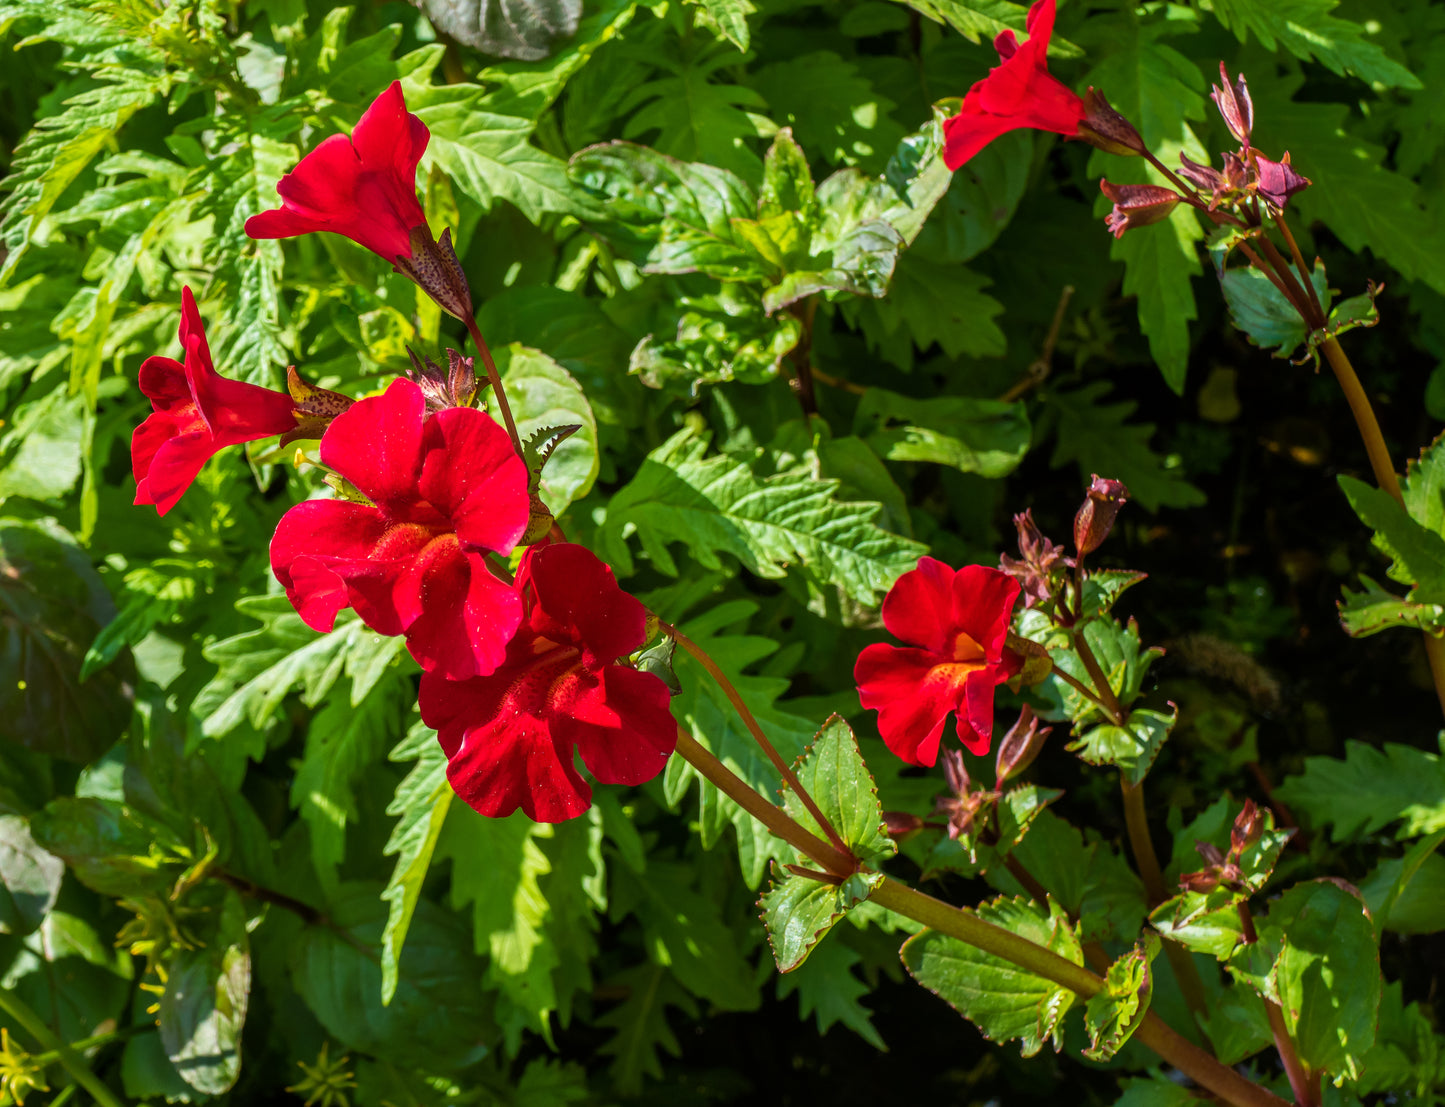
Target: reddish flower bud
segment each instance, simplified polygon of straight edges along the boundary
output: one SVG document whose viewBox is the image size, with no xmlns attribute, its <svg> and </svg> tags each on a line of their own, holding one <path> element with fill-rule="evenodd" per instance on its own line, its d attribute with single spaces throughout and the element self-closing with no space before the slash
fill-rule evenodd
<svg viewBox="0 0 1445 1107">
<path fill-rule="evenodd" d="M 1187 892 L 1207 893 L 1216 889 L 1220 882 L 1217 872 L 1211 869 L 1181 874 L 1179 881 L 1180 890 Z"/>
<path fill-rule="evenodd" d="M 953 839 L 966 838 L 982 825 L 984 818 L 997 800 L 999 793 L 983 789 L 973 790 L 961 750 L 948 749 L 942 752 L 942 761 L 946 780 L 952 795 L 940 796 L 936 803 L 935 814 L 945 814 L 948 819 L 948 835 Z"/>
<path fill-rule="evenodd" d="M 1225 858 L 1221 850 L 1212 843 L 1197 840 L 1195 848 L 1207 865 L 1216 869 L 1223 866 L 1225 862 Z"/>
<path fill-rule="evenodd" d="M 894 811 L 884 811 L 882 815 L 887 834 L 896 841 L 901 841 L 920 831 L 925 825 L 924 820 L 918 816 L 904 812 Z"/>
<path fill-rule="evenodd" d="M 1094 474 L 1085 499 L 1076 515 L 1074 523 L 1074 540 L 1078 558 L 1082 558 L 1097 549 L 1110 533 L 1119 509 L 1128 499 L 1128 490 L 1122 482 L 1104 479 Z"/>
<path fill-rule="evenodd" d="M 1253 121 L 1252 103 L 1244 76 L 1240 74 L 1232 84 L 1229 79 L 1225 64 L 1222 60 L 1220 64 L 1221 85 L 1212 86 L 1211 96 L 1230 131 L 1243 147 L 1249 147 Z"/>
<path fill-rule="evenodd" d="M 1018 534 L 1020 560 L 1001 554 L 1000 570 L 1017 580 L 1024 594 L 1026 607 L 1048 600 L 1052 594 L 1051 575 L 1064 564 L 1062 548 L 1043 536 L 1033 519 L 1030 509 L 1013 517 Z"/>
<path fill-rule="evenodd" d="M 1028 39 L 1020 45 L 1011 29 L 998 34 L 994 44 L 1001 61 L 985 79 L 975 83 L 963 100 L 960 112 L 944 122 L 944 161 L 949 170 L 956 170 L 996 137 L 1019 128 L 1033 128 L 1076 137 L 1085 114 L 1084 101 L 1047 71 L 1046 56 L 1055 18 L 1055 0 L 1039 0 L 1029 8 L 1026 25 Z"/>
<path fill-rule="evenodd" d="M 1290 154 L 1285 152 L 1281 161 L 1276 162 L 1256 153 L 1254 157 L 1256 172 L 1256 193 L 1275 207 L 1282 210 L 1292 196 L 1310 185 L 1311 181 L 1294 170 L 1290 163 Z"/>
<path fill-rule="evenodd" d="M 1122 156 L 1141 156 L 1148 151 L 1140 134 L 1126 118 L 1113 109 L 1102 92 L 1090 87 L 1083 98 L 1085 116 L 1078 129 L 1079 138 L 1106 152 Z"/>
<path fill-rule="evenodd" d="M 1202 193 L 1212 196 L 1222 190 L 1225 185 L 1225 178 L 1223 174 L 1209 166 L 1196 163 L 1181 151 L 1179 158 L 1181 164 L 1180 175 Z"/>
<path fill-rule="evenodd" d="M 1030 706 L 1024 704 L 1017 721 L 1001 740 L 996 758 L 996 786 L 1000 787 L 1008 780 L 1022 773 L 1035 760 L 1051 731 L 1051 727 L 1041 727 Z"/>
<path fill-rule="evenodd" d="M 1264 816 L 1262 811 L 1257 807 L 1252 799 L 1247 799 L 1243 809 L 1234 822 L 1231 832 L 1231 848 L 1229 857 L 1231 861 L 1238 861 L 1244 852 L 1259 841 L 1264 829 Z"/>
<path fill-rule="evenodd" d="M 419 358 L 415 352 L 407 348 L 413 367 L 407 370 L 405 376 L 420 388 L 426 400 L 426 409 L 429 414 L 450 408 L 471 406 L 478 390 L 473 358 L 463 356 L 453 349 L 447 349 L 448 366 L 445 370 L 428 358 Z"/>
<path fill-rule="evenodd" d="M 1126 230 L 1159 222 L 1168 217 L 1182 197 L 1171 189 L 1149 184 L 1117 185 L 1101 178 L 1100 189 L 1115 205 L 1106 219 L 1106 226 L 1117 238 L 1121 238 Z"/>
</svg>

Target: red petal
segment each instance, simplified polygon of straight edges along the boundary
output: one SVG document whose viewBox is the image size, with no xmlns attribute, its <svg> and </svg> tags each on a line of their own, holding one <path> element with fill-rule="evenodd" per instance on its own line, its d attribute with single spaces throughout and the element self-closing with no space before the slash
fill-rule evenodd
<svg viewBox="0 0 1445 1107">
<path fill-rule="evenodd" d="M 925 556 L 920 558 L 916 568 L 901 575 L 886 595 L 881 610 L 883 624 L 894 636 L 909 644 L 939 653 L 949 652 L 957 629 L 951 625 L 951 588 L 956 572 L 941 561 Z"/>
<path fill-rule="evenodd" d="M 967 99 L 963 109 L 959 114 L 945 120 L 944 127 L 945 146 L 944 155 L 945 164 L 951 170 L 956 170 L 973 157 L 989 143 L 1001 135 L 1025 125 L 1019 120 L 985 114 L 975 108 L 971 111 Z"/>
<path fill-rule="evenodd" d="M 575 743 L 587 768 L 597 780 L 605 784 L 638 785 L 660 774 L 676 744 L 677 725 L 670 711 L 668 689 L 658 677 L 614 664 L 600 670 L 601 685 L 574 702 L 572 714 L 554 720 L 554 731 L 567 743 Z"/>
<path fill-rule="evenodd" d="M 471 547 L 505 554 L 510 552 L 525 531 L 530 516 L 527 467 L 516 454 L 505 431 L 479 409 L 453 408 L 441 411 L 426 421 L 422 437 L 419 493 L 453 522 L 459 540 Z"/>
<path fill-rule="evenodd" d="M 389 595 L 389 589 L 359 578 L 396 571 L 395 562 L 375 563 L 368 559 L 387 529 L 387 522 L 375 507 L 337 500 L 310 500 L 297 505 L 284 514 L 272 538 L 270 553 L 273 572 L 306 624 L 323 633 L 332 629 L 337 612 L 358 600 L 357 591 L 365 592 L 358 611 L 369 626 L 383 634 L 398 634 L 405 628 L 389 603 L 377 605 L 374 598 Z"/>
<path fill-rule="evenodd" d="M 876 643 L 865 648 L 859 655 L 854 672 L 862 707 L 879 710 L 878 725 L 880 734 L 890 749 L 904 760 L 921 765 L 931 765 L 936 761 L 944 723 L 949 713 L 957 710 L 964 694 L 964 683 L 950 679 L 951 670 L 938 667 L 936 656 L 923 650 L 907 649 Z"/>
<path fill-rule="evenodd" d="M 1056 0 L 1036 0 L 1029 10 L 1026 20 L 1026 31 L 1029 36 L 1028 44 L 1034 48 L 1039 66 L 1043 68 L 1056 17 Z"/>
<path fill-rule="evenodd" d="M 408 518 L 419 499 L 417 487 L 421 469 L 421 450 L 426 401 L 419 387 L 407 379 L 397 378 L 382 396 L 361 399 L 332 421 L 321 440 L 319 451 L 322 461 L 353 483 L 359 490 L 395 518 Z"/>
<path fill-rule="evenodd" d="M 549 545 L 531 556 L 529 571 L 537 600 L 531 622 L 537 632 L 551 638 L 578 643 L 584 650 L 584 663 L 593 670 L 639 648 L 645 639 L 646 615 L 643 605 L 618 587 L 611 569 L 585 547 L 568 542 Z"/>
<path fill-rule="evenodd" d="M 492 673 L 504 660 L 508 644 L 522 621 L 522 604 L 518 593 L 492 575 L 481 555 L 463 552 L 457 544 L 437 541 L 427 548 L 432 555 L 420 567 L 422 571 L 411 578 L 419 583 L 419 613 L 407 628 L 407 646 L 422 668 L 455 681 Z"/>
<path fill-rule="evenodd" d="M 141 448 L 142 452 L 149 449 L 161 430 L 168 427 L 173 433 L 157 446 L 145 462 L 145 473 L 138 480 L 135 504 L 154 504 L 162 517 L 174 506 L 218 447 L 205 428 L 191 430 L 164 423 L 155 423 L 155 430 L 145 431 L 153 420 L 164 417 L 158 414 L 150 416 L 133 435 L 133 465 L 139 470 L 140 460 L 134 451 L 136 440 L 145 435 Z"/>
<path fill-rule="evenodd" d="M 967 634 L 983 648 L 986 657 L 992 662 L 998 662 L 1010 625 L 1013 608 L 1020 592 L 1020 585 L 1013 578 L 995 569 L 979 565 L 969 565 L 959 570 L 952 583 L 951 620 L 953 626 Z"/>
<path fill-rule="evenodd" d="M 560 750 L 545 721 L 524 713 L 498 719 L 500 682 L 485 678 L 461 682 L 446 680 L 433 673 L 424 673 L 421 681 L 419 704 L 424 722 L 438 730 L 438 737 L 448 758 L 448 778 L 458 795 L 481 814 L 500 818 L 520 808 L 535 821 L 558 822 L 577 816 L 589 807 L 591 791 L 571 762 L 571 745 Z"/>
<path fill-rule="evenodd" d="M 417 167 L 429 141 L 429 131 L 421 120 L 407 111 L 399 80 L 394 82 L 380 94 L 359 120 L 351 135 L 351 142 L 365 170 L 373 172 L 389 166 L 395 179 L 403 183 L 415 202 L 415 176 Z"/>
<path fill-rule="evenodd" d="M 988 752 L 992 733 L 994 709 L 994 694 L 998 673 L 993 667 L 970 673 L 965 682 L 965 697 L 956 716 L 957 729 L 960 739 L 970 752 L 981 755 Z"/>
<path fill-rule="evenodd" d="M 151 400 L 155 411 L 168 411 L 183 405 L 193 405 L 194 401 L 184 365 L 174 359 L 163 356 L 153 356 L 146 359 L 140 367 L 138 381 L 141 392 Z"/>
</svg>

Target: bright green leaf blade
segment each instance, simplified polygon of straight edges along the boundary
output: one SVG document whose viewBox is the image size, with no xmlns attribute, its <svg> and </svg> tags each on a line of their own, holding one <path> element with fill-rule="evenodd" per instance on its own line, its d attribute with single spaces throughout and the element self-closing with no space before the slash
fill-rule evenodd
<svg viewBox="0 0 1445 1107">
<path fill-rule="evenodd" d="M 1094 1061 L 1109 1061 L 1129 1039 L 1147 1013 L 1152 1000 L 1154 983 L 1152 962 L 1161 948 L 1158 935 L 1146 934 L 1134 947 L 1111 964 L 1107 970 L 1104 990 L 1089 998 L 1085 1007 L 1085 1026 L 1091 1042 L 1084 1055 Z"/>
<path fill-rule="evenodd" d="M 1348 741 L 1345 758 L 1306 757 L 1304 773 L 1287 779 L 1278 790 L 1281 799 L 1306 817 L 1312 826 L 1330 826 L 1332 841 L 1347 842 L 1371 835 L 1403 818 L 1397 837 L 1405 839 L 1445 829 L 1445 766 L 1438 755 L 1391 742 L 1379 749 L 1357 741 Z"/>
<path fill-rule="evenodd" d="M 1367 35 L 1379 32 L 1377 25 L 1367 27 L 1329 14 L 1337 5 L 1337 0 L 1215 0 L 1212 9 L 1217 18 L 1245 43 L 1252 32 L 1266 49 L 1274 52 L 1277 43 L 1298 58 L 1318 61 L 1337 74 L 1354 76 L 1366 82 L 1377 82 L 1388 87 L 1419 88 L 1421 83 L 1406 67 L 1390 58 L 1379 44 L 1368 40 Z"/>
<path fill-rule="evenodd" d="M 832 715 L 792 766 L 800 783 L 851 851 L 865 863 L 896 854 L 896 845 L 883 825 L 882 810 L 873 779 L 864 763 L 853 730 L 841 716 Z M 784 807 L 796 822 L 826 840 L 826 836 L 796 792 L 785 784 L 783 792 Z"/>
<path fill-rule="evenodd" d="M 875 387 L 867 390 L 855 413 L 854 433 L 865 439 L 881 456 L 897 461 L 929 461 L 992 478 L 1006 475 L 1016 467 L 1030 446 L 1031 430 L 1024 404 L 967 397 L 940 397 L 919 400 Z"/>
<path fill-rule="evenodd" d="M 524 441 L 544 428 L 573 424 L 581 427 L 554 450 L 542 471 L 541 495 L 553 515 L 561 515 L 571 503 L 588 493 L 599 471 L 597 423 L 582 387 L 567 370 L 542 352 L 514 344 L 495 350 L 497 368 L 505 387 L 517 428 Z M 500 412 L 493 403 L 492 416 L 500 422 Z"/>
<path fill-rule="evenodd" d="M 775 869 L 775 879 L 770 890 L 759 900 L 778 971 L 786 973 L 798 968 L 837 921 L 851 908 L 864 900 L 883 879 L 882 873 L 855 874 L 839 885 L 779 872 Z"/>
</svg>

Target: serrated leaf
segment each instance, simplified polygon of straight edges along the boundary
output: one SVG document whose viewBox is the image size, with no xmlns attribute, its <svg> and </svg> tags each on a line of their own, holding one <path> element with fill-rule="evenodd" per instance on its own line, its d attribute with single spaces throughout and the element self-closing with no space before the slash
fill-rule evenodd
<svg viewBox="0 0 1445 1107">
<path fill-rule="evenodd" d="M 779 972 L 788 973 L 798 968 L 837 921 L 853 907 L 865 900 L 883 879 L 881 872 L 855 873 L 839 885 L 779 871 L 775 862 L 774 877 L 770 890 L 758 901 Z"/>
<path fill-rule="evenodd" d="M 381 999 L 384 1007 L 396 996 L 400 958 L 406 937 L 448 811 L 455 794 L 446 776 L 447 757 L 430 729 L 419 724 L 391 751 L 390 760 L 415 759 L 416 763 L 399 784 L 385 813 L 399 817 L 383 849 L 383 856 L 396 856 L 395 867 L 381 898 L 388 903 L 388 915 L 381 939 Z"/>
<path fill-rule="evenodd" d="M 879 455 L 897 461 L 928 461 L 991 478 L 1005 476 L 1020 463 L 1030 444 L 1031 430 L 1024 404 L 968 397 L 940 397 L 916 399 L 873 386 L 866 391 L 855 412 L 854 433 L 865 439 Z"/>
<path fill-rule="evenodd" d="M 1177 720 L 1177 707 L 1168 714 L 1155 710 L 1139 708 L 1131 710 L 1122 726 L 1104 723 L 1087 730 L 1066 748 L 1088 763 L 1094 765 L 1113 765 L 1119 769 L 1133 787 L 1142 783 Z"/>
<path fill-rule="evenodd" d="M 782 1000 L 796 991 L 800 1018 L 814 1017 L 819 1033 L 826 1033 L 834 1023 L 841 1023 L 879 1050 L 887 1050 L 884 1041 L 871 1021 L 871 1014 L 859 1001 L 872 992 L 869 986 L 852 971 L 863 960 L 859 954 L 841 941 L 835 940 L 820 948 L 793 972 L 777 978 L 777 995 Z"/>
<path fill-rule="evenodd" d="M 1048 394 L 1048 405 L 1057 411 L 1057 439 L 1051 463 L 1055 468 L 1069 461 L 1077 462 L 1081 476 L 1086 481 L 1091 473 L 1106 473 L 1128 485 L 1132 499 L 1151 512 L 1163 507 L 1195 507 L 1206 502 L 1202 491 L 1187 482 L 1179 471 L 1166 467 L 1166 461 L 1149 448 L 1154 432 L 1154 424 L 1125 422 L 1138 406 L 1133 401 L 1102 403 L 1111 386 L 1106 381 L 1097 381 L 1071 391 L 1053 391 Z"/>
<path fill-rule="evenodd" d="M 1023 1056 L 1033 1056 L 1050 1040 L 1057 1052 L 1062 1045 L 1061 1021 L 1076 999 L 1074 992 L 950 936 L 926 930 L 905 941 L 901 953 L 905 966 L 917 981 L 975 1024 L 984 1036 L 995 1042 L 1020 1041 Z M 1074 929 L 1057 903 L 1038 905 L 1024 899 L 999 898 L 977 907 L 978 916 L 1050 950 L 1079 965 L 1084 956 Z"/>
<path fill-rule="evenodd" d="M 806 468 L 787 471 L 759 479 L 745 460 L 729 454 L 707 454 L 708 440 L 683 429 L 648 455 L 630 482 L 614 495 L 599 533 L 600 550 L 623 578 L 635 572 L 634 559 L 623 535 L 633 528 L 655 569 L 674 577 L 679 570 L 667 546 L 678 541 L 686 545 L 693 559 L 705 569 L 722 568 L 718 553 L 727 553 L 756 575 L 770 579 L 785 576 L 792 565 L 817 584 L 838 587 L 860 602 L 870 604 L 904 572 L 913 567 L 924 548 L 909 540 L 880 530 L 872 523 L 880 505 L 837 502 L 835 481 L 815 479 Z"/>
<path fill-rule="evenodd" d="M 1258 347 L 1274 351 L 1274 357 L 1289 358 L 1309 335 L 1308 327 L 1298 311 L 1265 274 L 1252 267 L 1234 267 L 1221 271 L 1220 284 L 1234 324 Z M 1323 304 L 1328 305 L 1329 291 L 1323 266 L 1317 263 L 1310 278 Z"/>
<path fill-rule="evenodd" d="M 621 1094 L 634 1094 L 641 1090 L 645 1075 L 658 1079 L 664 1074 L 657 1051 L 662 1050 L 674 1056 L 681 1054 L 681 1048 L 667 1020 L 667 1009 L 670 1005 L 691 1017 L 698 1015 L 695 1001 L 663 965 L 642 964 L 623 971 L 607 981 L 608 987 L 625 990 L 626 999 L 596 1019 L 597 1027 L 617 1031 L 599 1050 L 613 1058 L 610 1071 Z"/>
<path fill-rule="evenodd" d="M 1212 9 L 1217 18 L 1245 43 L 1252 32 L 1267 51 L 1276 51 L 1276 43 L 1303 60 L 1317 60 L 1336 74 L 1353 76 L 1392 87 L 1419 88 L 1421 83 L 1406 67 L 1388 57 L 1379 44 L 1368 41 L 1365 36 L 1374 31 L 1330 14 L 1338 0 L 1216 0 Z"/>
<path fill-rule="evenodd" d="M 747 0 L 694 0 L 703 10 L 726 39 L 744 53 L 748 51 L 750 43 L 750 33 L 746 17 L 757 10 L 754 4 Z"/>
<path fill-rule="evenodd" d="M 1304 773 L 1288 778 L 1277 790 L 1281 799 L 1306 816 L 1312 826 L 1331 825 L 1331 839 L 1336 842 L 1348 842 L 1373 834 L 1401 819 L 1405 820 L 1395 836 L 1401 840 L 1445 829 L 1445 766 L 1438 755 L 1391 742 L 1380 749 L 1353 740 L 1347 742 L 1345 758 L 1306 757 Z"/>
<path fill-rule="evenodd" d="M 1150 916 L 1149 921 L 1163 936 L 1177 942 L 1192 952 L 1204 953 L 1226 962 L 1243 937 L 1243 926 L 1238 906 L 1244 896 L 1225 888 L 1220 888 L 1208 893 L 1185 892 L 1161 903 Z"/>
<path fill-rule="evenodd" d="M 599 471 L 597 424 L 583 389 L 567 370 L 542 352 L 514 344 L 495 350 L 497 369 L 502 379 L 519 433 L 525 439 L 548 428 L 556 428 L 565 423 L 578 427 L 550 452 L 541 475 L 541 492 L 545 503 L 555 516 L 563 513 L 570 504 L 588 493 Z M 494 419 L 500 420 L 500 414 L 492 404 Z"/>
<path fill-rule="evenodd" d="M 1352 507 L 1363 522 L 1378 532 L 1380 541 L 1396 560 L 1391 574 L 1413 586 L 1409 595 L 1410 601 L 1424 603 L 1445 602 L 1445 536 L 1418 523 L 1388 493 L 1342 474 L 1337 479 Z"/>
<path fill-rule="evenodd" d="M 1434 634 L 1445 631 L 1445 604 L 1416 602 L 1386 590 L 1362 572 L 1359 578 L 1363 588 L 1354 592 L 1347 586 L 1343 587 L 1339 610 L 1341 623 L 1347 634 L 1356 637 L 1364 637 L 1397 627 L 1410 627 Z"/>
<path fill-rule="evenodd" d="M 1430 934 L 1445 929 L 1445 859 L 1436 852 L 1445 836 L 1445 831 L 1438 831 L 1416 843 L 1401 857 L 1381 862 L 1360 885 L 1360 892 L 1368 907 L 1378 932 L 1386 930 L 1402 934 Z"/>
<path fill-rule="evenodd" d="M 1156 1074 L 1146 1078 L 1125 1079 L 1121 1084 L 1123 1094 L 1112 1107 L 1195 1107 L 1198 1101 L 1192 1091 L 1160 1074 Z"/>
<path fill-rule="evenodd" d="M 761 67 L 749 75 L 750 82 L 769 104 L 771 117 L 788 123 L 802 148 L 833 164 L 858 165 L 880 169 L 905 131 L 889 115 L 898 105 L 880 93 L 855 64 L 828 49 L 791 56 L 788 60 Z"/>
<path fill-rule="evenodd" d="M 841 716 L 834 714 L 826 722 L 792 766 L 798 781 L 813 799 L 822 815 L 838 833 L 845 845 L 863 862 L 867 863 L 896 854 L 896 844 L 887 832 L 873 779 L 864 763 L 851 727 Z M 783 805 L 793 819 L 806 829 L 826 840 L 826 835 L 795 791 L 785 783 L 783 790 Z"/>
<path fill-rule="evenodd" d="M 1160 940 L 1155 934 L 1146 934 L 1134 947 L 1111 964 L 1106 973 L 1104 989 L 1088 999 L 1085 1009 L 1085 1027 L 1092 1043 L 1084 1051 L 1084 1056 L 1096 1061 L 1108 1061 L 1122 1048 L 1149 1010 L 1154 986 L 1152 964 L 1160 949 Z"/>
</svg>

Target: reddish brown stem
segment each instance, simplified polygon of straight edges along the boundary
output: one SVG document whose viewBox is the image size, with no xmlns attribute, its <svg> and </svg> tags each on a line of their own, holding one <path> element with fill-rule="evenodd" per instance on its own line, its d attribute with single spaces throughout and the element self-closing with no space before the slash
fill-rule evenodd
<svg viewBox="0 0 1445 1107">
<path fill-rule="evenodd" d="M 482 361 L 504 422 L 518 456 L 523 456 L 523 446 L 493 357 L 473 317 L 468 316 L 464 321 L 476 347 L 477 353 Z"/>
<path fill-rule="evenodd" d="M 1295 1096 L 1297 1107 L 1318 1107 L 1321 1101 L 1319 1076 L 1311 1077 L 1298 1055 L 1283 1018 L 1283 1013 L 1279 1005 L 1268 999 L 1264 1001 L 1273 1039 Z M 1237 906 L 1241 924 L 1244 944 L 1252 944 L 1257 941 L 1257 934 L 1247 902 L 1242 900 Z"/>
<path fill-rule="evenodd" d="M 1323 322 L 1327 317 L 1311 278 L 1311 272 L 1282 212 L 1274 216 L 1275 223 L 1287 245 L 1318 318 Z"/>
</svg>

